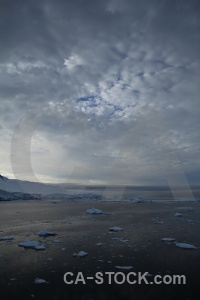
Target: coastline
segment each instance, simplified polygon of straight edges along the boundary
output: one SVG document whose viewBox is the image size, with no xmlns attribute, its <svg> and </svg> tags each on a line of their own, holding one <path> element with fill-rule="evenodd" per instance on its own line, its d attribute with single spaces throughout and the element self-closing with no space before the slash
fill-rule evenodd
<svg viewBox="0 0 200 300">
<path fill-rule="evenodd" d="M 200 265 L 200 254 L 199 250 L 200 244 L 200 223 L 199 218 L 200 204 L 196 202 L 153 202 L 141 203 L 94 201 L 72 202 L 62 201 L 58 202 L 33 200 L 33 201 L 0 202 L 0 220 L 1 236 L 12 235 L 14 239 L 10 241 L 0 241 L 0 260 L 1 264 L 0 279 L 0 293 L 2 299 L 65 299 L 69 297 L 76 299 L 131 299 L 152 299 L 156 297 L 164 299 L 195 299 L 198 289 L 198 273 Z M 187 281 L 187 285 L 131 285 L 127 283 L 120 285 L 104 283 L 103 285 L 98 285 L 93 282 L 83 285 L 66 285 L 63 280 L 64 273 L 69 271 L 77 273 L 81 271 L 85 274 L 93 274 L 98 271 L 104 272 L 108 271 L 117 272 L 115 266 L 132 266 L 135 272 L 148 272 L 154 275 L 159 274 L 185 274 Z M 26 239 L 42 241 L 46 247 L 45 251 L 26 250 L 18 246 L 19 242 Z M 189 250 L 179 249 L 173 244 L 168 244 L 161 242 L 164 237 L 175 238 L 177 242 L 186 242 L 196 246 L 197 250 Z M 41 238 L 36 235 L 37 230 L 46 229 L 58 233 L 56 237 Z M 87 214 L 85 209 L 95 207 L 109 213 L 100 215 Z M 88 257 L 73 257 L 73 253 L 81 250 L 88 252 Z M 124 231 L 110 233 L 109 228 L 113 226 L 120 226 Z M 42 278 L 49 282 L 48 284 L 34 284 L 35 278 Z M 52 243 L 54 239 L 62 241 L 62 243 Z M 181 213 L 181 217 L 173 216 L 177 212 Z M 101 247 L 96 246 L 98 242 L 102 243 Z"/>
</svg>

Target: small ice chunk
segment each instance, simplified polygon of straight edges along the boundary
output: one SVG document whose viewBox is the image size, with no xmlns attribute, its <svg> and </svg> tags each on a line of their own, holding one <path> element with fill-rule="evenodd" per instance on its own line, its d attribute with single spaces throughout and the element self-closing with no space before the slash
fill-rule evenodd
<svg viewBox="0 0 200 300">
<path fill-rule="evenodd" d="M 176 243 L 176 246 L 183 249 L 194 250 L 198 248 L 193 245 L 185 243 Z"/>
<path fill-rule="evenodd" d="M 120 270 L 130 270 L 134 268 L 131 266 L 116 266 L 114 267 Z"/>
<path fill-rule="evenodd" d="M 113 228 L 112 226 L 109 230 L 109 231 L 114 232 L 122 231 L 123 229 L 121 227 L 115 226 Z"/>
<path fill-rule="evenodd" d="M 2 236 L 1 238 L 0 236 L 0 241 L 7 241 L 15 239 L 11 236 Z"/>
<path fill-rule="evenodd" d="M 170 243 L 175 241 L 175 238 L 162 238 L 162 242 L 165 242 Z"/>
<path fill-rule="evenodd" d="M 43 245 L 37 245 L 39 246 L 35 246 L 35 250 L 45 250 L 47 248 Z"/>
<path fill-rule="evenodd" d="M 17 245 L 20 247 L 35 249 L 35 247 L 40 246 L 40 242 L 37 241 L 25 240 Z"/>
<path fill-rule="evenodd" d="M 74 253 L 73 255 L 74 257 L 78 256 L 79 257 L 84 257 L 88 255 L 88 253 L 84 251 L 79 251 L 78 253 Z"/>
<path fill-rule="evenodd" d="M 140 198 L 136 197 L 132 198 L 129 200 L 134 203 L 141 203 L 142 202 Z"/>
<path fill-rule="evenodd" d="M 46 280 L 38 278 L 37 277 L 34 281 L 35 284 L 41 284 L 46 283 L 44 284 L 48 283 L 50 283 L 46 281 Z"/>
<path fill-rule="evenodd" d="M 180 213 L 175 213 L 174 216 L 177 217 L 181 217 L 183 215 Z"/>
<path fill-rule="evenodd" d="M 54 236 L 58 234 L 54 232 L 50 232 L 46 230 L 41 230 L 36 233 L 36 234 L 41 237 Z"/>
<path fill-rule="evenodd" d="M 118 240 L 121 241 L 119 242 L 126 243 L 130 241 L 127 239 L 122 238 Z"/>
<path fill-rule="evenodd" d="M 97 243 L 96 246 L 100 246 L 104 245 L 100 242 L 101 243 Z"/>
<path fill-rule="evenodd" d="M 130 241 L 124 238 L 118 238 L 114 237 L 116 238 L 112 238 L 112 240 L 118 240 L 123 243 L 128 243 Z"/>
<path fill-rule="evenodd" d="M 87 209 L 86 212 L 86 213 L 93 214 L 102 214 L 103 213 L 102 210 L 94 208 L 89 208 L 91 209 Z"/>
</svg>

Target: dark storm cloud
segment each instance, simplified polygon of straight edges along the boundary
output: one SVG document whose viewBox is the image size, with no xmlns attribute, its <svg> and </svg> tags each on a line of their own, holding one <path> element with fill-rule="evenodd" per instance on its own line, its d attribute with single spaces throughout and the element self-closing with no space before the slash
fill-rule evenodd
<svg viewBox="0 0 200 300">
<path fill-rule="evenodd" d="M 16 126 L 22 123 L 26 131 L 25 120 L 32 120 L 32 163 L 36 173 L 41 178 L 61 178 L 73 175 L 73 168 L 76 168 L 76 179 L 79 171 L 81 180 L 84 169 L 89 179 L 104 180 L 110 179 L 117 182 L 132 182 L 138 178 L 158 178 L 180 173 L 180 163 L 184 173 L 199 174 L 198 144 L 200 128 L 198 120 L 200 111 L 199 100 L 200 89 L 199 81 L 200 23 L 199 19 L 200 7 L 199 1 L 166 0 L 140 1 L 126 0 L 94 1 L 1 1 L 0 18 L 0 107 L 0 126 L 7 129 L 2 130 L 2 147 L 4 154 L 1 169 L 8 174 L 12 174 L 9 155 L 5 159 L 9 146 L 9 138 L 13 138 Z"/>
</svg>

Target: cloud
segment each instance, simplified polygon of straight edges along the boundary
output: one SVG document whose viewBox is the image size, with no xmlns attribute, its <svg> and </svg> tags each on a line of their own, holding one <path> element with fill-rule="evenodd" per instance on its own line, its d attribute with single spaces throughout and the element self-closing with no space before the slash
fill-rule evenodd
<svg viewBox="0 0 200 300">
<path fill-rule="evenodd" d="M 77 66 L 79 66 L 83 64 L 83 62 L 81 58 L 77 55 L 71 55 L 68 59 L 64 59 L 64 65 L 67 69 L 71 70 L 75 68 Z"/>
<path fill-rule="evenodd" d="M 199 177 L 199 108 L 199 97 L 200 91 L 198 79 L 200 75 L 199 56 L 200 44 L 199 34 L 198 1 L 161 1 L 155 0 L 150 2 L 126 0 L 96 1 L 87 1 L 87 5 L 82 1 L 42 1 L 38 2 L 21 0 L 16 3 L 9 1 L 3 1 L 0 15 L 4 28 L 0 35 L 1 46 L 0 73 L 0 127 L 2 144 L 1 173 L 12 175 L 12 165 L 15 160 L 15 167 L 22 161 L 26 142 L 23 149 L 19 138 L 16 153 L 13 153 L 12 140 L 16 141 L 15 136 L 26 136 L 30 143 L 30 158 L 35 175 L 41 180 L 45 179 L 58 181 L 62 179 L 104 181 L 130 183 L 161 178 L 168 178 L 174 174 L 184 173 L 197 181 Z M 28 176 L 28 163 L 24 162 L 23 168 L 18 168 L 18 176 L 22 178 Z"/>
</svg>

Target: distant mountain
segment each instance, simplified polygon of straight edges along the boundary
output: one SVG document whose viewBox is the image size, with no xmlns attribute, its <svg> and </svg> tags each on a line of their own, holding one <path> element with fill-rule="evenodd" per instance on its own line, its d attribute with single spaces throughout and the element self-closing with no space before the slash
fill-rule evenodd
<svg viewBox="0 0 200 300">
<path fill-rule="evenodd" d="M 47 199 L 54 199 L 73 200 L 77 199 L 82 200 L 86 199 L 91 200 L 98 200 L 102 199 L 102 196 L 94 193 L 90 193 L 82 187 L 77 188 L 76 185 L 59 185 L 39 183 L 37 182 L 23 181 L 15 179 L 10 179 L 1 175 L 0 176 L 0 201 L 16 200 Z"/>
<path fill-rule="evenodd" d="M 19 180 L 15 179 L 8 179 L 8 178 L 1 175 L 0 176 L 0 189 L 9 192 L 15 192 L 26 193 L 35 194 L 33 193 L 40 194 L 44 194 L 59 193 L 63 193 L 65 192 L 62 187 L 52 184 L 48 184 L 36 182 L 24 181 Z"/>
</svg>

